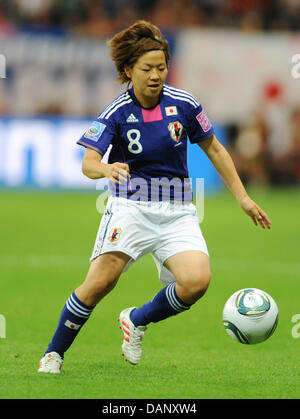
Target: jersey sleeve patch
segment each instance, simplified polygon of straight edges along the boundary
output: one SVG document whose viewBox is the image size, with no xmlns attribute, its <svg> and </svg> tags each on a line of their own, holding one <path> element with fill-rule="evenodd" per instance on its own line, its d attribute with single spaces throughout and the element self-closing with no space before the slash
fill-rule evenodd
<svg viewBox="0 0 300 419">
<path fill-rule="evenodd" d="M 204 110 L 202 110 L 196 117 L 196 118 L 199 123 L 201 127 L 204 132 L 208 132 L 211 128 L 212 126 Z"/>
<path fill-rule="evenodd" d="M 84 135 L 84 138 L 97 142 L 101 136 L 104 131 L 106 127 L 106 125 L 97 121 L 94 121 L 88 130 Z"/>
</svg>

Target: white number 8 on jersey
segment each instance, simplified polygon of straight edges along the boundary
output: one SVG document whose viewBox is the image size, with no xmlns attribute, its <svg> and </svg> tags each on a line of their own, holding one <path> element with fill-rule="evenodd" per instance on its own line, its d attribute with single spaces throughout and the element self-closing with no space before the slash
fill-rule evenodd
<svg viewBox="0 0 300 419">
<path fill-rule="evenodd" d="M 140 131 L 136 129 L 130 129 L 127 133 L 127 137 L 129 141 L 128 149 L 131 153 L 138 154 L 142 152 L 143 148 L 140 142 L 139 142 L 141 135 Z"/>
</svg>

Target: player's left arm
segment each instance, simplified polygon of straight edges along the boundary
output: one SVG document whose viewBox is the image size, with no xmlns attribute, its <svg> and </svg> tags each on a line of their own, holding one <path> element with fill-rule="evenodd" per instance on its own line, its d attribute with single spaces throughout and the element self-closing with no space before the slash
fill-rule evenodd
<svg viewBox="0 0 300 419">
<path fill-rule="evenodd" d="M 230 155 L 223 145 L 218 140 L 214 134 L 212 136 L 198 143 L 198 144 L 206 154 L 224 181 L 229 190 L 230 190 L 237 200 L 240 206 L 252 219 L 255 225 L 260 224 L 262 228 L 266 228 L 270 229 L 271 225 L 271 222 L 268 216 L 248 195 L 244 187 L 238 174 L 233 161 Z"/>
</svg>

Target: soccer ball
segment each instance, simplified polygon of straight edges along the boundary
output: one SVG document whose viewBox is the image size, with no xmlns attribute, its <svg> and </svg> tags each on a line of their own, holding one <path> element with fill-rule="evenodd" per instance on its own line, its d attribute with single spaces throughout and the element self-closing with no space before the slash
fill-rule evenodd
<svg viewBox="0 0 300 419">
<path fill-rule="evenodd" d="M 250 288 L 246 289 L 242 289 L 234 293 L 227 301 L 223 310 L 223 323 L 227 333 L 230 336 L 237 341 L 243 344 L 257 344 L 263 342 L 271 336 L 275 330 L 278 322 L 278 308 L 276 303 L 272 297 L 264 291 L 254 288 Z"/>
</svg>

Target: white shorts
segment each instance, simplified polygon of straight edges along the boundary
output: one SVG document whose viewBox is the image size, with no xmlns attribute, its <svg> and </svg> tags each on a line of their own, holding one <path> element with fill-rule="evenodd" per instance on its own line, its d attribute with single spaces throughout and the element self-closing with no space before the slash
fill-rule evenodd
<svg viewBox="0 0 300 419">
<path fill-rule="evenodd" d="M 196 208 L 193 203 L 185 203 L 164 201 L 156 202 L 134 201 L 119 197 L 109 197 L 104 215 L 102 216 L 93 251 L 90 261 L 102 254 L 115 251 L 122 252 L 132 257 L 124 269 L 125 272 L 133 262 L 146 254 L 151 253 L 157 266 L 161 283 L 168 284 L 175 281 L 173 274 L 163 265 L 165 260 L 177 253 L 189 250 L 198 250 L 208 255 L 206 243 L 200 228 Z"/>
</svg>

